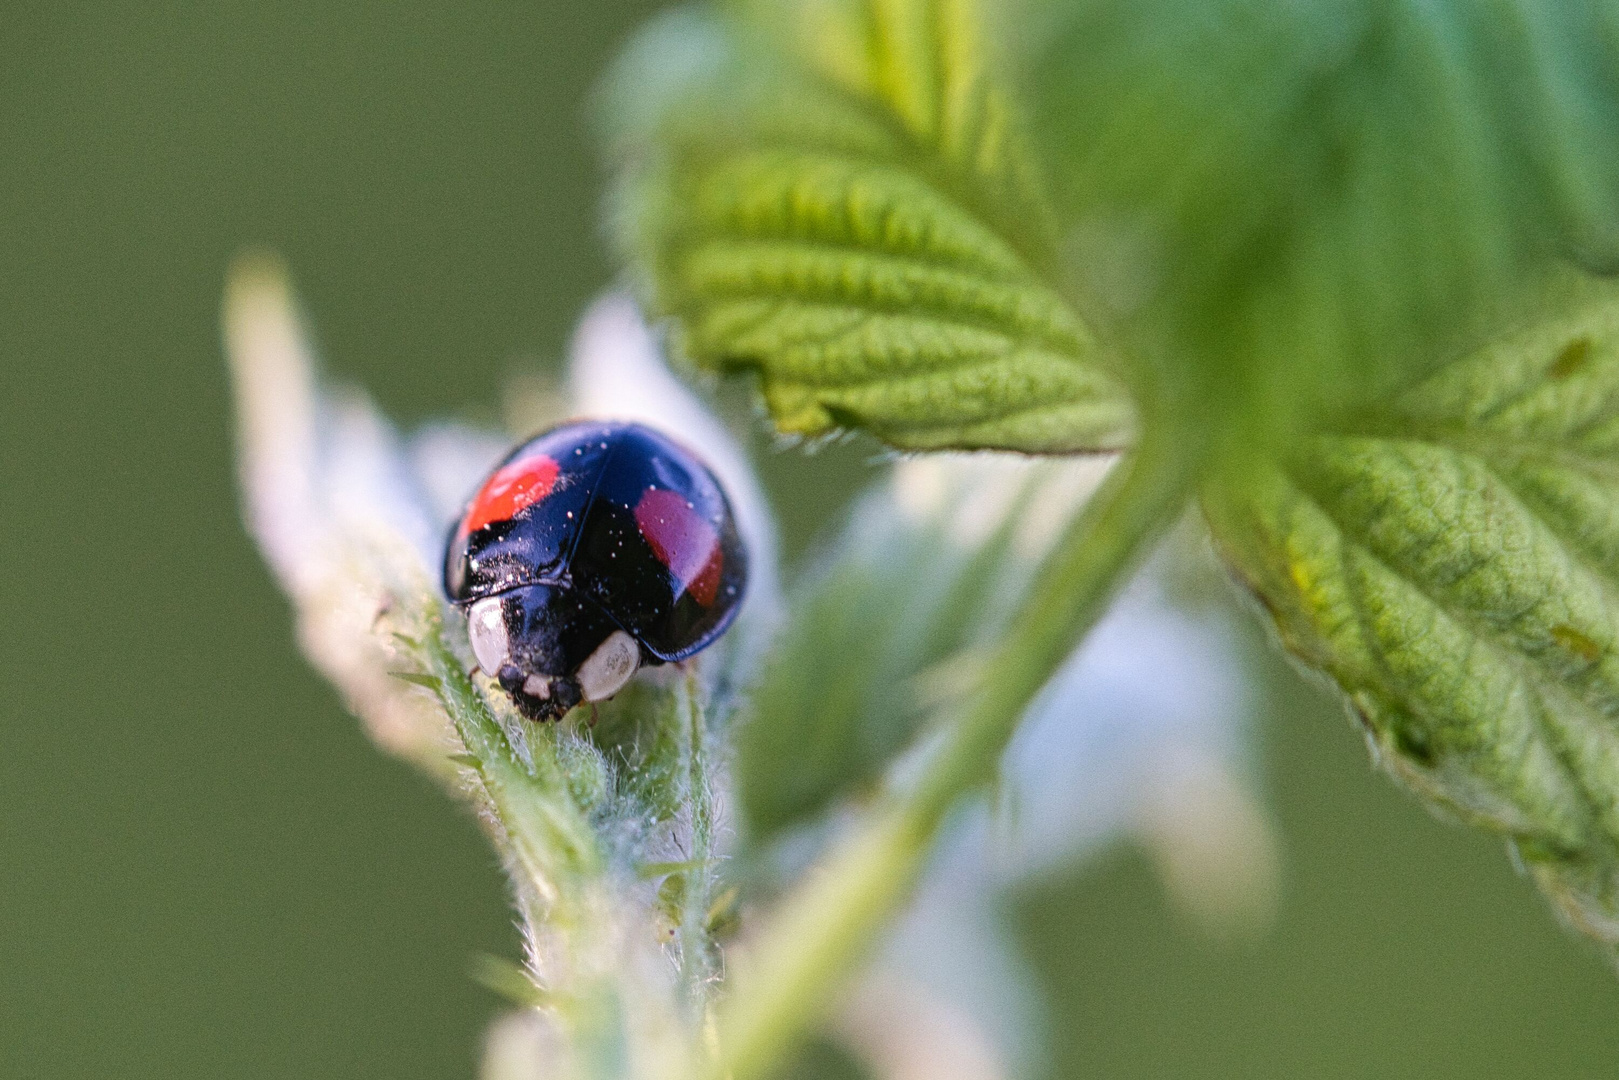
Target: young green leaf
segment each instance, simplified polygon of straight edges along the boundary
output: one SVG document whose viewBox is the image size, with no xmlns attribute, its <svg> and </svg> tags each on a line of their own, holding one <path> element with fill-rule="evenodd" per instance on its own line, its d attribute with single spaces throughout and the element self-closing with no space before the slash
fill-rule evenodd
<svg viewBox="0 0 1619 1080">
<path fill-rule="evenodd" d="M 1289 460 L 1247 475 L 1239 487 L 1210 492 L 1208 514 L 1228 557 L 1271 613 L 1287 648 L 1336 679 L 1364 724 L 1378 759 L 1427 801 L 1509 837 L 1526 865 L 1572 923 L 1608 944 L 1619 943 L 1619 288 L 1590 288 L 1562 314 L 1446 367 L 1362 421 L 1313 439 Z"/>
<path fill-rule="evenodd" d="M 1130 441 L 1132 412 L 1119 383 L 1100 366 L 1095 338 L 1049 283 L 1055 251 L 1047 213 L 1010 93 L 997 74 L 989 32 L 974 0 L 825 0 L 807 5 L 756 4 L 754 20 L 710 21 L 688 13 L 656 24 L 629 54 L 611 84 L 622 170 L 617 223 L 657 314 L 671 317 L 678 349 L 703 367 L 757 373 L 765 401 L 781 431 L 808 436 L 857 427 L 904 448 L 995 447 L 1039 452 L 1114 449 Z"/>
</svg>

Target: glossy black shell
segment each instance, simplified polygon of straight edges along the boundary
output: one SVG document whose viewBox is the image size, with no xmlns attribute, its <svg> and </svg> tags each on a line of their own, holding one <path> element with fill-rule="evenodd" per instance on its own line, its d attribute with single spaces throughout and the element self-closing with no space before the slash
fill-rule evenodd
<svg viewBox="0 0 1619 1080">
<path fill-rule="evenodd" d="M 747 559 L 728 500 L 714 476 L 690 451 L 649 427 L 631 423 L 573 422 L 540 434 L 514 450 L 491 475 L 452 532 L 445 558 L 444 583 L 448 597 L 461 606 L 524 586 L 547 584 L 571 594 L 582 631 L 605 620 L 631 634 L 651 661 L 677 661 L 700 651 L 725 631 L 738 610 L 746 585 Z M 545 458 L 556 465 L 549 491 L 528 505 L 489 521 L 491 502 L 486 496 L 504 469 L 522 471 L 529 462 L 540 481 L 550 474 Z"/>
</svg>

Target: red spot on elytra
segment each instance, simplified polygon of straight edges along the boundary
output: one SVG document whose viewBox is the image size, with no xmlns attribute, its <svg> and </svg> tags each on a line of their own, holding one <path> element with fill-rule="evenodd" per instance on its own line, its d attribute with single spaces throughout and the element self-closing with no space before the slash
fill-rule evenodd
<svg viewBox="0 0 1619 1080">
<path fill-rule="evenodd" d="M 551 493 L 559 473 L 558 463 L 547 455 L 535 455 L 510 462 L 496 471 L 477 494 L 468 510 L 462 529 L 469 534 L 489 524 L 510 519 L 522 510 L 542 500 Z"/>
<path fill-rule="evenodd" d="M 719 587 L 723 561 L 719 534 L 716 528 L 689 505 L 684 497 L 674 491 L 650 488 L 643 493 L 634 510 L 637 526 L 659 560 L 667 567 L 683 589 L 705 608 L 713 605 Z"/>
</svg>

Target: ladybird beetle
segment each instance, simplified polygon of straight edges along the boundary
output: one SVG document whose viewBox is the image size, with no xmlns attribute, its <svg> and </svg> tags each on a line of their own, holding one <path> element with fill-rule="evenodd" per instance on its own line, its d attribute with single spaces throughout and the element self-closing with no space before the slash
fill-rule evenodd
<svg viewBox="0 0 1619 1080">
<path fill-rule="evenodd" d="M 682 660 L 711 644 L 727 628 L 739 608 L 747 577 L 747 560 L 727 498 L 712 473 L 689 451 L 649 427 L 633 423 L 571 422 L 539 435 L 517 447 L 484 481 L 451 534 L 444 564 L 445 592 L 468 619 L 469 638 L 480 669 L 496 679 L 526 717 L 537 720 L 557 718 L 582 701 L 600 701 L 614 695 L 640 667 Z"/>
</svg>

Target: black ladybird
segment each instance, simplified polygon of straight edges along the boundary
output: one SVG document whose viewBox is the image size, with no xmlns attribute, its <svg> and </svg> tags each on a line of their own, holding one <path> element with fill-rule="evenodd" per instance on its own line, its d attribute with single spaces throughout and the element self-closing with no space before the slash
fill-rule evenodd
<svg viewBox="0 0 1619 1080">
<path fill-rule="evenodd" d="M 710 471 L 691 452 L 650 428 L 634 423 L 572 422 L 523 443 L 485 480 L 452 533 L 445 558 L 444 583 L 449 597 L 467 616 L 477 664 L 510 694 L 524 715 L 537 720 L 559 717 L 578 702 L 611 698 L 641 666 L 682 660 L 708 646 L 726 629 L 738 610 L 746 582 L 746 557 L 726 496 Z"/>
</svg>

